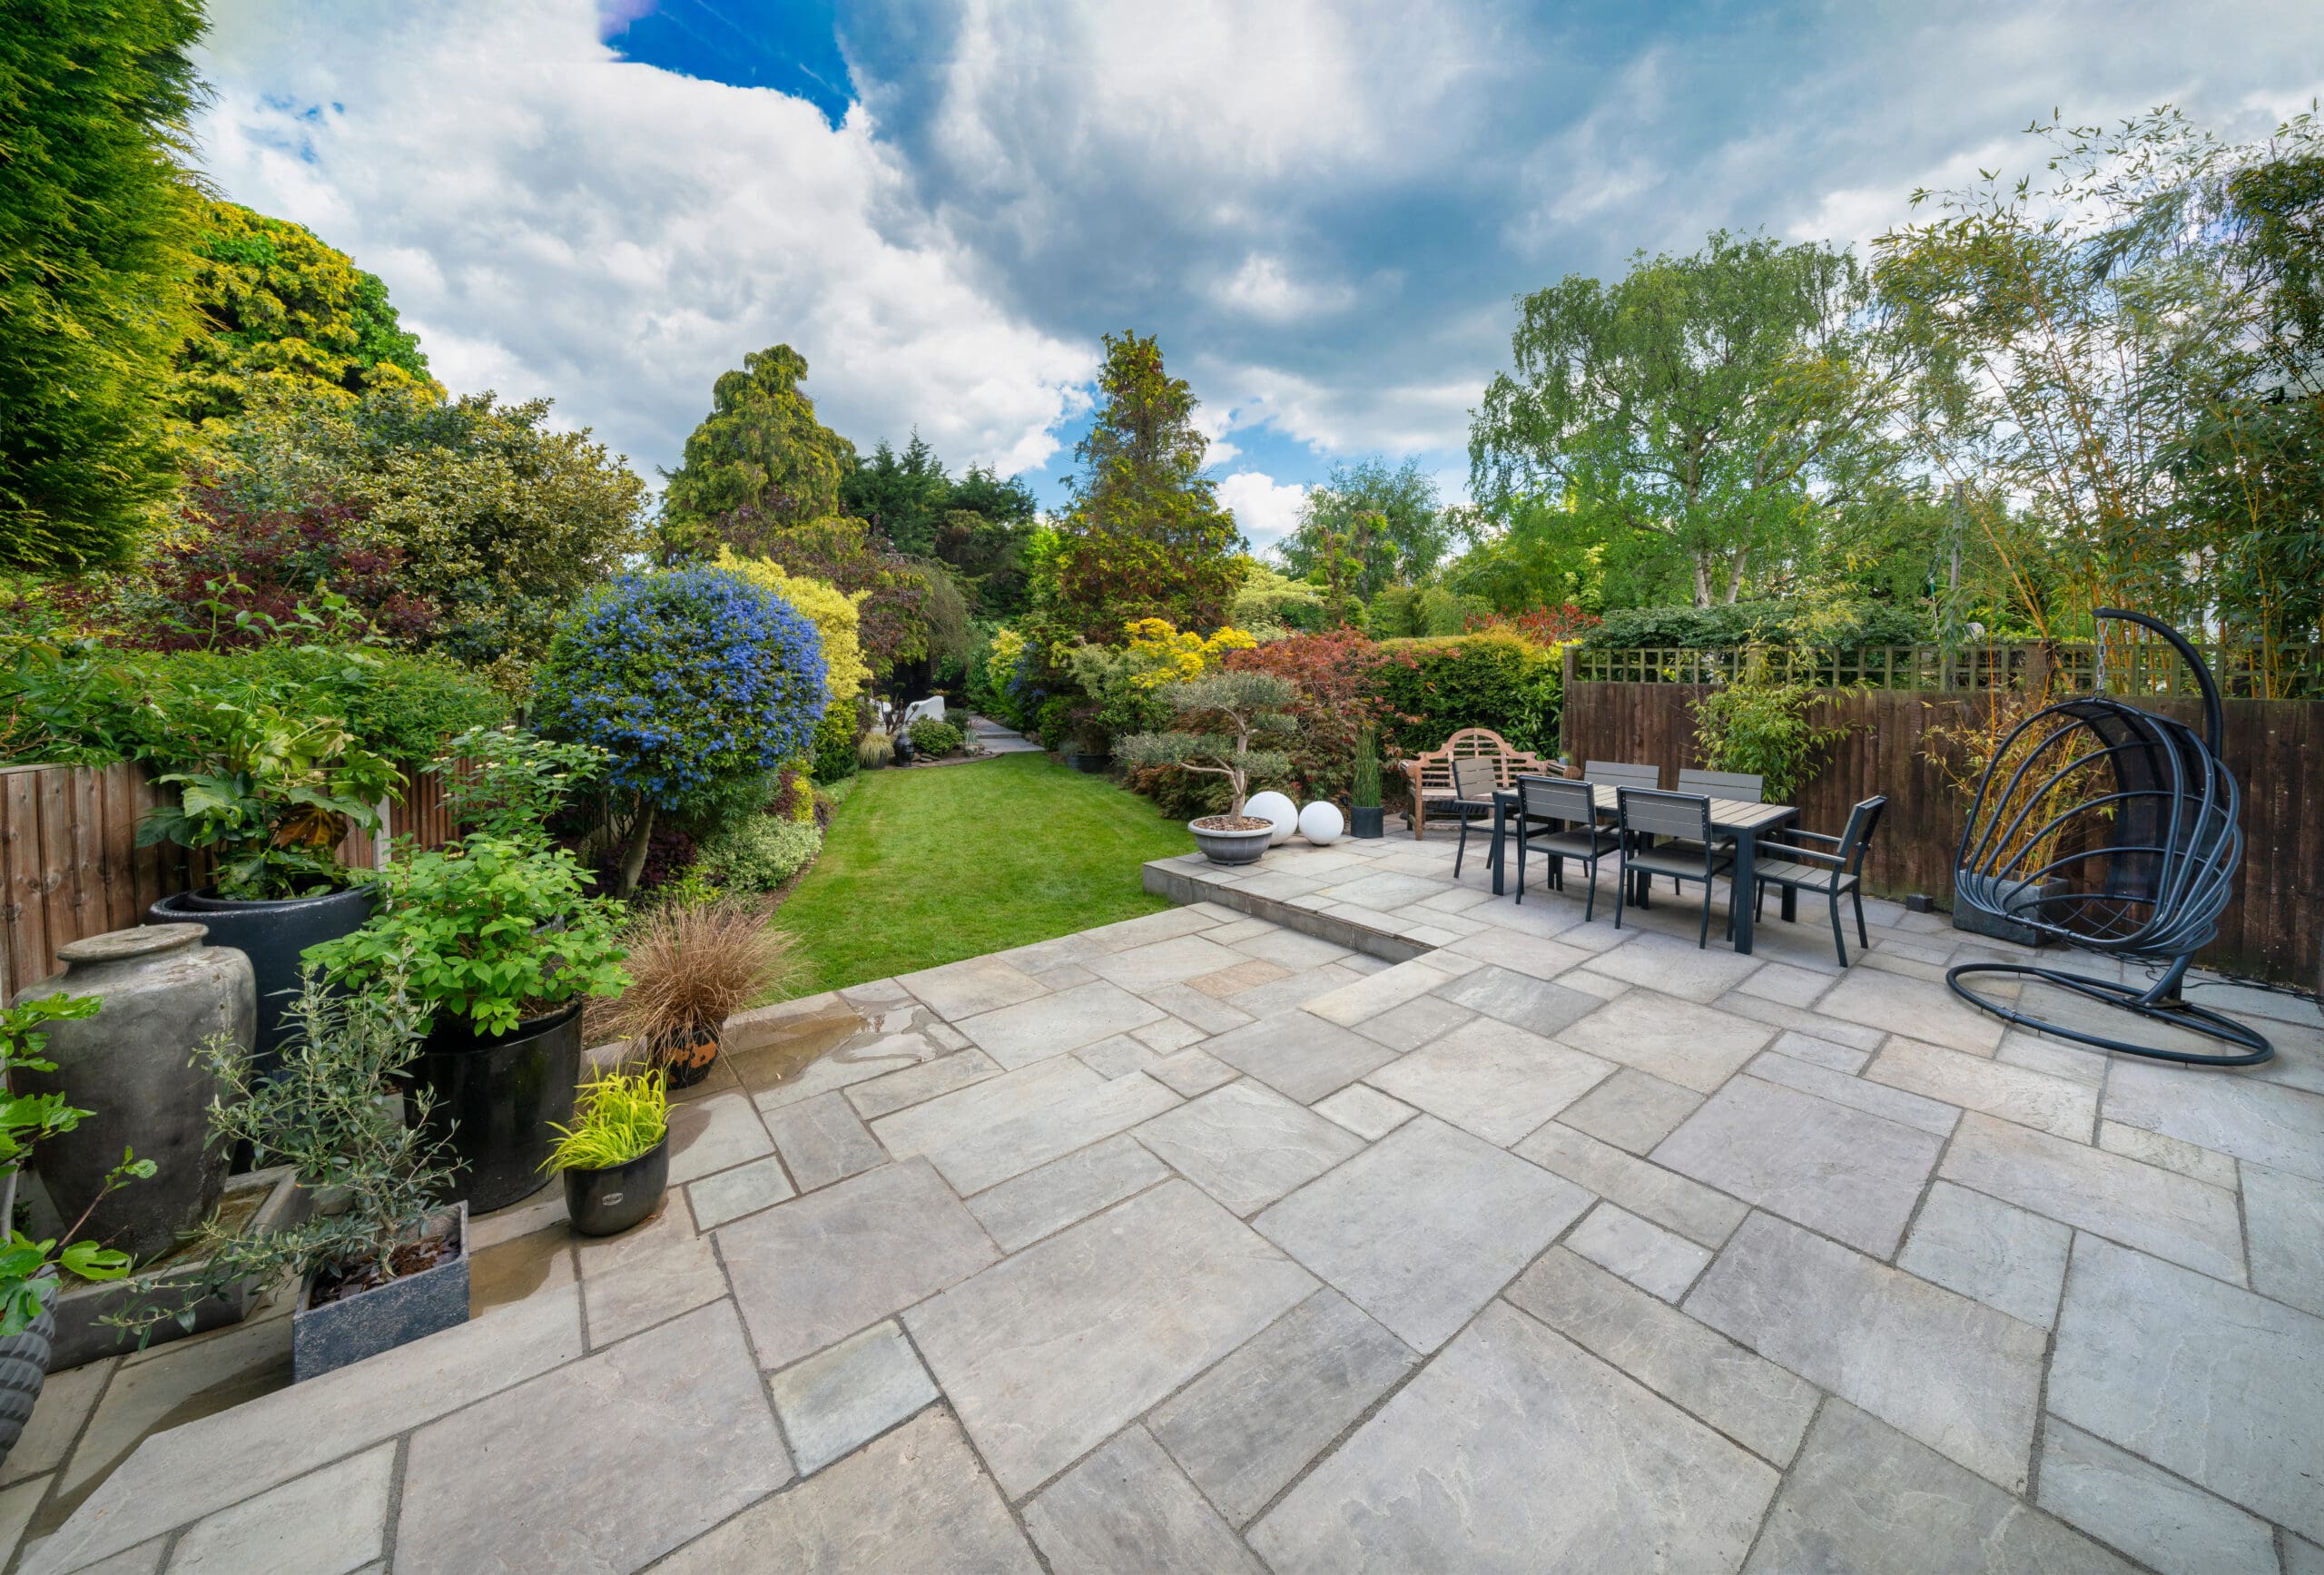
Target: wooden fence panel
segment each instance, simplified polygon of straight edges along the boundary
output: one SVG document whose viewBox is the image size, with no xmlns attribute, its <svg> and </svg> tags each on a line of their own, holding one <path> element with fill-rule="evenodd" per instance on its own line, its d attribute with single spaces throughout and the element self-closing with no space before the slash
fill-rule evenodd
<svg viewBox="0 0 2324 1575">
<path fill-rule="evenodd" d="M 2200 960 L 2221 969 L 2314 989 L 2324 986 L 2324 810 L 2313 784 L 2324 781 L 2324 702 L 2230 700 L 2224 702 L 2223 757 L 2243 788 L 2246 845 L 2235 898 L 2221 916 L 2218 938 Z M 1804 827 L 1837 832 L 1855 802 L 1881 792 L 1889 796 L 1888 816 L 1867 860 L 1867 888 L 1888 897 L 1920 891 L 1950 907 L 1953 867 L 1966 811 L 1966 802 L 1929 753 L 1929 733 L 1993 702 L 1987 694 L 1900 690 L 1837 691 L 1821 697 L 1814 714 L 1817 724 L 1849 728 L 1797 797 Z M 1563 742 L 1571 757 L 1657 763 L 1669 784 L 1679 767 L 1699 765 L 1690 704 L 1708 686 L 1659 682 L 1580 683 L 1567 690 Z M 2200 726 L 2201 704 L 2191 699 L 2159 699 L 2144 703 L 2161 714 Z"/>
</svg>

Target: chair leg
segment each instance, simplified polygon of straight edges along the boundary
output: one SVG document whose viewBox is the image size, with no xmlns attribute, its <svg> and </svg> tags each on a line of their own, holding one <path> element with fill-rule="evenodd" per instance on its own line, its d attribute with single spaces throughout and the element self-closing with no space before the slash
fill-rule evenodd
<svg viewBox="0 0 2324 1575">
<path fill-rule="evenodd" d="M 1597 861 L 1593 858 L 1583 861 L 1589 887 L 1585 906 L 1585 922 L 1590 921 L 1593 915 L 1597 870 Z"/>
<path fill-rule="evenodd" d="M 1712 883 L 1708 878 L 1705 881 L 1705 892 L 1699 937 L 1699 949 L 1707 949 L 1709 910 L 1713 893 Z"/>
<path fill-rule="evenodd" d="M 1850 892 L 1859 935 L 1860 946 L 1868 950 L 1869 943 L 1861 900 L 1861 890 L 1860 886 Z"/>
<path fill-rule="evenodd" d="M 1628 886 L 1630 875 L 1625 863 L 1618 861 L 1617 875 L 1617 890 L 1614 925 L 1617 930 L 1620 929 Z"/>
<path fill-rule="evenodd" d="M 1465 852 L 1465 842 L 1470 825 L 1470 818 L 1464 814 L 1462 818 L 1458 843 L 1456 847 L 1456 857 L 1454 873 L 1457 881 L 1461 873 L 1462 864 Z"/>
<path fill-rule="evenodd" d="M 1845 969 L 1848 964 L 1841 922 L 1837 891 L 1832 891 L 1828 898 L 1831 922 L 1839 962 Z"/>
<path fill-rule="evenodd" d="M 1521 906 L 1525 870 L 1528 850 L 1528 843 L 1523 825 L 1521 822 L 1517 837 L 1517 853 L 1515 884 L 1515 901 Z"/>
</svg>

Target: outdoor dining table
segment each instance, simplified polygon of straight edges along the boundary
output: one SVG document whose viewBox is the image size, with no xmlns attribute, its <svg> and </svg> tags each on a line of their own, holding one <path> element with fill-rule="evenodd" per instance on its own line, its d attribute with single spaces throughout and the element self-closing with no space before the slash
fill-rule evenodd
<svg viewBox="0 0 2324 1575">
<path fill-rule="evenodd" d="M 1734 843 L 1731 904 L 1734 914 L 1734 950 L 1748 956 L 1752 950 L 1757 902 L 1751 898 L 1755 889 L 1755 844 L 1758 837 L 1796 820 L 1798 811 L 1793 806 L 1712 797 L 1709 802 L 1713 832 Z M 1519 808 L 1520 797 L 1514 789 L 1494 792 L 1492 840 L 1489 855 L 1493 895 L 1503 895 L 1503 851 L 1510 816 Z M 1620 810 L 1617 786 L 1592 783 L 1594 807 L 1601 819 L 1613 820 Z M 1787 920 L 1796 917 L 1796 894 L 1787 887 L 1781 893 L 1783 917 Z"/>
</svg>

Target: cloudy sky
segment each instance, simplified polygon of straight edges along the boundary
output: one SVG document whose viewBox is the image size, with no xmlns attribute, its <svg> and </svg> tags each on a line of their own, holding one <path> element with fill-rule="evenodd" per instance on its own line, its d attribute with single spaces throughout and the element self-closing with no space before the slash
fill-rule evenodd
<svg viewBox="0 0 2324 1575">
<path fill-rule="evenodd" d="M 1273 539 L 1335 459 L 1414 456 L 1461 494 L 1468 410 L 1506 354 L 1515 295 L 1575 271 L 1614 273 L 1633 250 L 1692 250 L 1714 226 L 1861 242 L 1905 215 L 1907 192 L 2024 162 L 2024 125 L 2054 108 L 2089 123 L 2171 101 L 2230 135 L 2257 136 L 2324 91 L 2324 6 L 2309 0 L 1733 3 L 1505 5 L 1485 0 L 212 0 L 202 162 L 225 196 L 304 223 L 382 276 L 448 386 L 554 399 L 562 422 L 592 428 L 646 473 L 674 464 L 719 371 L 779 340 L 803 351 L 823 418 L 862 446 L 918 428 L 947 461 L 1029 473 L 1045 504 L 1059 500 L 1104 330 L 1153 331 L 1202 399 L 1223 490 L 1255 541 Z"/>
</svg>

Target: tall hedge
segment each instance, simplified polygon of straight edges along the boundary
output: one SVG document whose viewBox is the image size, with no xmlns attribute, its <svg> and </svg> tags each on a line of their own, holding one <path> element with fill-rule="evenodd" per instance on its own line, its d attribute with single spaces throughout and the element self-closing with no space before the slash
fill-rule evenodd
<svg viewBox="0 0 2324 1575">
<path fill-rule="evenodd" d="M 1555 750 L 1561 704 L 1562 664 L 1550 651 L 1503 631 L 1485 631 L 1456 636 L 1381 641 L 1376 685 L 1385 714 L 1385 737 L 1393 753 L 1407 756 L 1442 746 L 1451 733 L 1467 726 L 1491 728 L 1516 748 L 1548 754 Z"/>
</svg>

